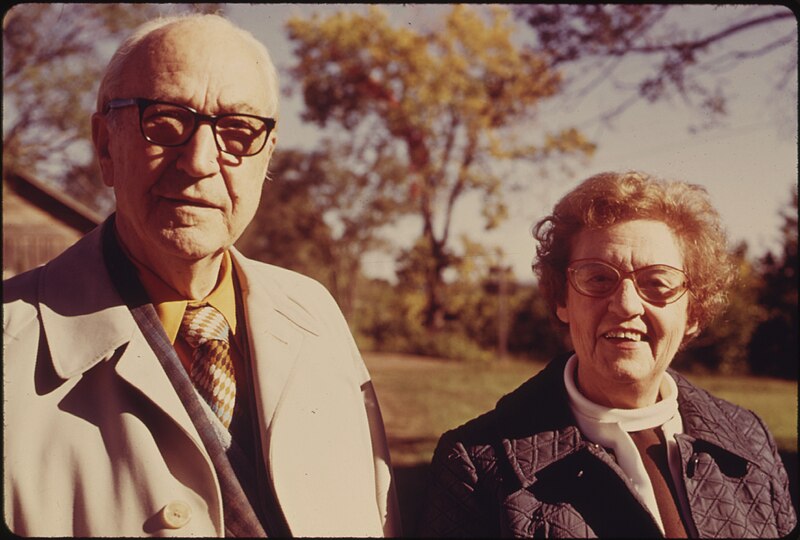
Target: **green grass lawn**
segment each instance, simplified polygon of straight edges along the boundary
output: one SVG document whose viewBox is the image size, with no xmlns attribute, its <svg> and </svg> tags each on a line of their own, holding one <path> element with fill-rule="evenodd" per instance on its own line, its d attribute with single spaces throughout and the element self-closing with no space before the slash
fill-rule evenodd
<svg viewBox="0 0 800 540">
<path fill-rule="evenodd" d="M 429 462 L 439 436 L 445 431 L 461 424 L 494 406 L 498 398 L 514 389 L 541 369 L 542 365 L 506 362 L 502 364 L 463 363 L 411 356 L 374 353 L 367 353 L 365 360 L 372 376 L 383 414 L 392 454 L 393 463 L 397 466 L 409 466 Z"/>
<path fill-rule="evenodd" d="M 514 389 L 542 368 L 543 364 L 509 361 L 489 364 L 465 363 L 391 354 L 367 353 L 365 359 L 372 375 L 382 408 L 394 464 L 398 466 L 410 466 L 429 462 L 437 440 L 442 433 L 492 408 L 500 397 Z M 792 381 L 765 378 L 688 375 L 689 379 L 717 396 L 755 411 L 769 427 L 782 450 L 797 452 L 797 384 Z"/>
</svg>

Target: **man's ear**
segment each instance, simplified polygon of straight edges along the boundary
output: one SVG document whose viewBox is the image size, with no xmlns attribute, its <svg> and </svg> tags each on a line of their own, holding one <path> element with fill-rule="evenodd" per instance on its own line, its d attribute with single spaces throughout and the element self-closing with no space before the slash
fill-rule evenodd
<svg viewBox="0 0 800 540">
<path fill-rule="evenodd" d="M 267 141 L 265 150 L 268 154 L 267 159 L 267 166 L 271 162 L 272 156 L 277 145 L 277 135 L 276 130 L 273 130 L 269 137 L 268 141 Z"/>
<path fill-rule="evenodd" d="M 272 177 L 270 175 L 269 165 L 270 165 L 277 142 L 277 135 L 273 131 L 270 135 L 266 143 L 265 147 L 262 151 L 266 153 L 265 167 L 264 174 L 264 180 L 267 182 L 272 181 Z"/>
<path fill-rule="evenodd" d="M 569 311 L 566 306 L 562 305 L 557 305 L 556 310 L 556 314 L 559 320 L 566 324 L 569 324 Z"/>
<path fill-rule="evenodd" d="M 103 179 L 104 184 L 110 187 L 114 186 L 113 169 L 113 165 L 110 153 L 110 143 L 107 120 L 105 116 L 98 113 L 94 113 L 91 118 L 92 138 Z"/>
</svg>

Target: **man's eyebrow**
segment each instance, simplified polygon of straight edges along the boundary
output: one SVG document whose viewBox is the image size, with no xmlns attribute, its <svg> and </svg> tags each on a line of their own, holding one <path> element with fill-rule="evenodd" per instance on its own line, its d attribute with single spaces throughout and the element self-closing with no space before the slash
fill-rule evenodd
<svg viewBox="0 0 800 540">
<path fill-rule="evenodd" d="M 260 112 L 258 108 L 247 102 L 241 101 L 222 104 L 214 114 L 248 114 L 263 117 L 270 116 Z M 151 99 L 162 102 L 169 103 L 195 108 L 193 104 L 186 100 L 168 95 L 157 94 Z"/>
<path fill-rule="evenodd" d="M 223 107 L 223 111 L 227 113 L 237 113 L 250 114 L 264 117 L 266 115 L 258 111 L 257 108 L 246 102 L 235 102 L 237 103 L 227 104 Z"/>
</svg>

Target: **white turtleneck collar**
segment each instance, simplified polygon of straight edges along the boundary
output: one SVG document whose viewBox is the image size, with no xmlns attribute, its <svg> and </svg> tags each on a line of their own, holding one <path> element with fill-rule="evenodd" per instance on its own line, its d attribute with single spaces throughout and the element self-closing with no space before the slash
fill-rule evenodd
<svg viewBox="0 0 800 540">
<path fill-rule="evenodd" d="M 677 385 L 674 380 L 668 373 L 664 373 L 660 386 L 660 400 L 649 406 L 633 409 L 610 408 L 594 403 L 581 394 L 575 382 L 578 359 L 574 354 L 567 362 L 564 373 L 564 381 L 568 395 L 570 407 L 577 421 L 578 426 L 583 435 L 591 441 L 613 450 L 617 463 L 629 478 L 664 532 L 652 485 L 636 446 L 628 433 L 661 426 L 667 445 L 667 453 L 672 474 L 674 480 L 680 479 L 680 466 L 674 435 L 683 431 L 677 400 L 678 392 Z M 675 484 L 682 485 L 682 481 Z"/>
<path fill-rule="evenodd" d="M 611 408 L 592 402 L 579 391 L 575 382 L 578 359 L 574 354 L 566 364 L 564 379 L 572 408 L 577 409 L 577 413 L 596 423 L 616 423 L 624 432 L 633 432 L 660 426 L 676 415 L 678 411 L 677 396 L 677 386 L 673 378 L 668 374 L 664 372 L 659 391 L 659 400 L 649 406 L 632 409 Z"/>
</svg>

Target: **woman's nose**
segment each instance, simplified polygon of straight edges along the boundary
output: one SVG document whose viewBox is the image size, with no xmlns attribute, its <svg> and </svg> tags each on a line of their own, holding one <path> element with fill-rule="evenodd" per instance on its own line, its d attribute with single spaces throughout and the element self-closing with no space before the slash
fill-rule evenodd
<svg viewBox="0 0 800 540">
<path fill-rule="evenodd" d="M 642 314 L 644 311 L 643 301 L 638 292 L 632 279 L 626 278 L 621 281 L 617 288 L 611 296 L 610 300 L 609 309 L 613 312 L 625 318 Z"/>
</svg>

